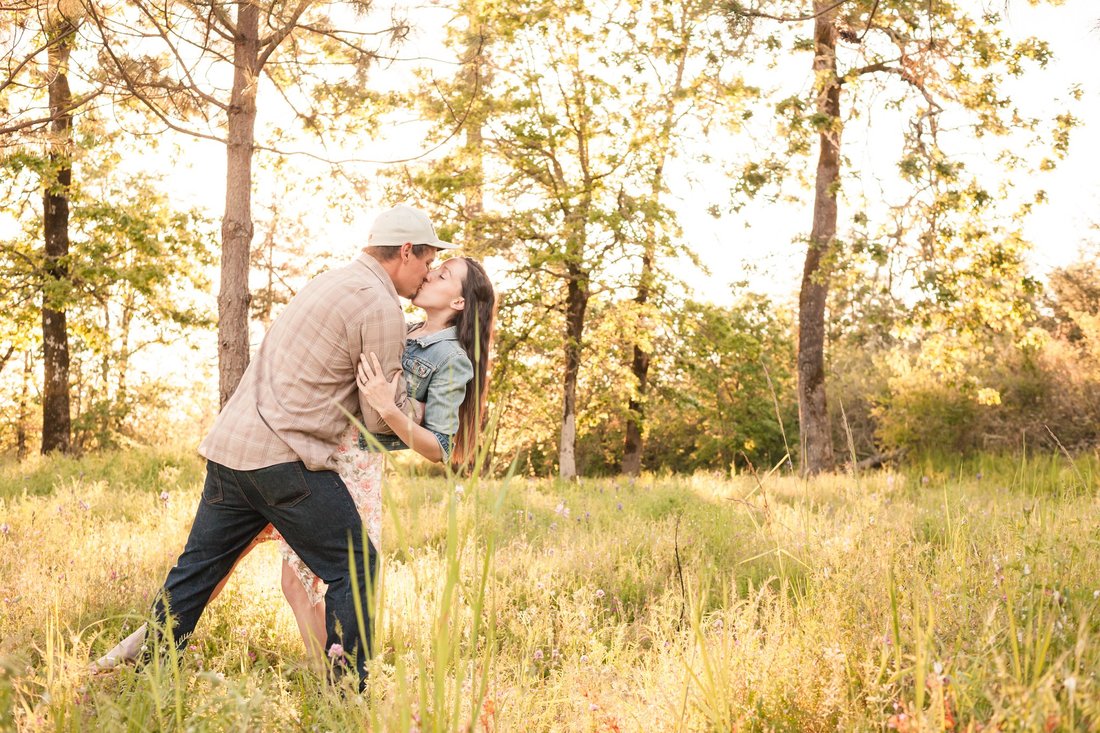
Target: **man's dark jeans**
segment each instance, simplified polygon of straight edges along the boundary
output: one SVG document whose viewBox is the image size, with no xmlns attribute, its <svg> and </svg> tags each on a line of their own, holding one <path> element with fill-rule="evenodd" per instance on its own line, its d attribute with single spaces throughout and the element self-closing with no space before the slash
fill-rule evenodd
<svg viewBox="0 0 1100 733">
<path fill-rule="evenodd" d="M 376 550 L 363 534 L 361 519 L 343 481 L 335 471 L 308 471 L 301 462 L 283 463 L 256 470 L 234 470 L 208 460 L 206 482 L 185 548 L 170 572 L 153 609 L 158 624 L 165 623 L 167 599 L 174 622 L 173 631 L 178 648 L 183 649 L 217 584 L 227 575 L 245 548 L 270 521 L 305 564 L 329 586 L 325 596 L 327 637 L 325 649 L 339 642 L 349 659 L 354 655 L 361 688 L 365 681 L 371 631 L 367 600 L 367 569 L 373 582 L 376 564 Z M 352 547 L 365 632 L 361 639 L 349 561 L 349 540 Z"/>
</svg>

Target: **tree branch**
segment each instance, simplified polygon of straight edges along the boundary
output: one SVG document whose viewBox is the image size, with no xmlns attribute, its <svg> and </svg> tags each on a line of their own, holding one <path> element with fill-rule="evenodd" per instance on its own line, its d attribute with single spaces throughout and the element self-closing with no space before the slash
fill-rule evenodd
<svg viewBox="0 0 1100 733">
<path fill-rule="evenodd" d="M 193 77 L 176 45 L 171 39 L 171 31 L 169 27 L 161 25 L 159 21 L 148 10 L 144 4 L 138 3 L 139 9 L 149 20 L 174 57 L 183 73 L 186 84 L 178 83 L 174 88 L 168 85 L 162 84 L 153 85 L 171 91 L 179 91 L 184 90 L 190 94 L 194 94 L 204 101 L 224 111 L 228 111 L 228 105 L 222 102 L 213 96 L 202 91 L 194 81 Z M 108 44 L 104 31 L 104 45 Z M 208 46 L 202 50 L 208 50 Z"/>
<path fill-rule="evenodd" d="M 260 38 L 260 46 L 266 48 L 258 57 L 257 69 L 262 69 L 271 55 L 280 45 L 285 38 L 298 27 L 297 22 L 310 5 L 310 0 L 299 0 L 298 6 L 293 11 L 289 20 L 280 28 L 266 38 Z"/>
<path fill-rule="evenodd" d="M 849 1 L 847 0 L 838 0 L 837 2 L 815 13 L 801 15 L 797 16 L 775 15 L 756 10 L 750 10 L 745 8 L 738 2 L 734 2 L 731 11 L 734 15 L 739 15 L 747 17 L 768 19 L 783 22 L 796 22 L 816 19 L 817 18 L 828 13 Z"/>
<path fill-rule="evenodd" d="M 17 75 L 41 53 L 48 50 L 54 46 L 59 45 L 65 42 L 76 33 L 76 28 L 70 24 L 68 31 L 52 39 L 25 58 L 12 70 L 8 71 L 8 78 L 2 83 L 0 83 L 0 93 L 13 84 Z"/>
<path fill-rule="evenodd" d="M 104 87 L 100 88 L 72 100 L 70 104 L 46 116 L 0 127 L 0 135 L 8 134 L 39 125 L 49 123 L 70 113 L 105 92 Z"/>
</svg>

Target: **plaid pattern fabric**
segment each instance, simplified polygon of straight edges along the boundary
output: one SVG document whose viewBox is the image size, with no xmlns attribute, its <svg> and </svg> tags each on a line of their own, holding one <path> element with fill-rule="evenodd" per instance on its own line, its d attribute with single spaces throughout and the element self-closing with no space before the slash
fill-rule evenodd
<svg viewBox="0 0 1100 733">
<path fill-rule="evenodd" d="M 293 298 L 268 331 L 230 400 L 226 403 L 198 452 L 209 460 L 237 470 L 252 470 L 299 459 L 311 470 L 332 470 L 340 434 L 349 422 L 340 407 L 359 417 L 370 432 L 393 433 L 360 394 L 354 377 L 361 353 L 376 352 L 388 379 L 400 372 L 406 329 L 398 296 L 388 275 L 371 255 L 363 254 L 350 264 L 324 273 L 310 282 Z M 403 377 L 394 398 L 404 410 L 408 400 Z"/>
</svg>

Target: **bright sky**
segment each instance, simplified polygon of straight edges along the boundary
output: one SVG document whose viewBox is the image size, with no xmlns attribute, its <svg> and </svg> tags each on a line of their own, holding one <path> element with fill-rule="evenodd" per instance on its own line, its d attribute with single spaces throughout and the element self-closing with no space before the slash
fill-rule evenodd
<svg viewBox="0 0 1100 733">
<path fill-rule="evenodd" d="M 1049 203 L 1038 209 L 1026 223 L 1025 233 L 1036 245 L 1033 259 L 1040 272 L 1072 260 L 1081 244 L 1100 235 L 1089 230 L 1100 218 L 1096 212 L 1100 194 L 1100 85 L 1094 69 L 1100 68 L 1100 4 L 1093 0 L 1067 0 L 1061 7 L 1033 6 L 1023 0 L 1006 0 L 1010 35 L 1017 38 L 1033 34 L 1050 41 L 1056 55 L 1046 70 L 1030 73 L 1013 97 L 1032 114 L 1068 108 L 1082 123 L 1074 132 L 1069 155 L 1054 172 L 1043 175 L 1041 185 L 1049 192 Z M 748 279 L 751 288 L 784 299 L 797 292 L 804 248 L 795 241 L 808 232 L 811 217 L 809 192 L 802 192 L 803 203 L 796 206 L 758 202 L 718 220 L 706 213 L 710 205 L 727 203 L 728 182 L 719 174 L 700 174 L 693 168 L 697 183 L 690 183 L 686 174 L 672 186 L 686 245 L 711 268 L 707 277 L 684 262 L 673 265 L 674 274 L 686 279 L 698 298 L 724 303 L 731 299 L 730 282 Z M 200 204 L 218 219 L 224 202 L 224 150 L 220 145 L 187 139 L 183 160 L 167 161 L 163 167 L 173 171 L 174 198 L 183 205 Z M 863 180 L 846 180 L 846 190 L 873 195 L 878 180 L 893 176 L 900 120 L 883 119 L 882 112 L 871 135 L 858 122 L 845 131 L 844 153 L 868 173 Z M 353 226 L 324 210 L 324 204 L 299 195 L 290 203 L 314 211 L 312 229 L 321 247 L 339 258 L 352 256 L 359 246 L 356 239 L 376 213 L 366 206 Z M 405 58 L 446 56 L 439 44 L 440 27 L 451 17 L 445 7 L 433 4 L 406 8 L 415 26 L 400 55 Z M 413 125 L 397 128 L 383 140 L 364 142 L 355 155 L 375 159 L 400 158 L 420 153 L 422 142 Z M 765 80 L 753 78 L 749 82 L 780 87 L 787 95 L 807 88 L 810 54 L 789 55 Z M 375 83 L 388 87 L 407 83 L 411 63 L 373 71 Z M 1083 89 L 1083 100 L 1069 105 L 1067 91 L 1075 83 Z M 266 173 L 257 168 L 257 189 L 271 186 Z M 841 220 L 851 213 L 841 206 Z M 189 176 L 180 169 L 190 163 Z M 7 229 L 0 215 L 0 230 Z"/>
<path fill-rule="evenodd" d="M 1100 67 L 1100 4 L 1093 0 L 1067 0 L 1061 7 L 1033 6 L 1021 0 L 1004 0 L 1009 36 L 1019 39 L 1033 34 L 1051 43 L 1055 56 L 1046 69 L 1028 73 L 1012 96 L 1025 112 L 1036 116 L 1068 110 L 1082 122 L 1073 134 L 1070 153 L 1055 171 L 1041 175 L 1041 181 L 1021 181 L 1021 190 L 1039 184 L 1049 193 L 1049 203 L 1033 212 L 1023 229 L 1035 246 L 1032 258 L 1040 273 L 1073 260 L 1084 241 L 1100 237 L 1089 229 L 1100 221 L 1097 206 L 1100 201 L 1100 81 L 1094 71 Z M 732 300 L 731 282 L 748 280 L 751 289 L 782 299 L 795 297 L 801 277 L 803 246 L 795 242 L 810 230 L 810 192 L 804 192 L 803 203 L 797 206 L 760 202 L 716 220 L 706 210 L 713 204 L 727 204 L 728 182 L 719 174 L 703 174 L 692 164 L 672 190 L 686 244 L 708 265 L 710 276 L 700 273 L 685 260 L 672 266 L 676 275 L 686 280 L 697 298 L 723 303 Z M 843 152 L 865 173 L 863 180 L 846 180 L 846 189 L 873 198 L 885 179 L 894 178 L 902 119 L 879 110 L 871 133 L 859 121 L 846 129 Z M 443 7 L 432 5 L 411 10 L 415 30 L 400 55 L 439 57 L 438 26 L 449 16 Z M 750 78 L 750 83 L 780 87 L 786 95 L 808 88 L 809 53 L 790 55 L 763 79 Z M 398 136 L 376 149 L 380 157 L 416 154 L 416 144 Z M 1068 91 L 1079 84 L 1084 94 L 1079 102 L 1070 101 Z M 981 160 L 970 162 L 971 170 L 981 170 Z M 401 68 L 385 72 L 400 80 Z M 846 212 L 841 204 L 842 227 Z"/>
<path fill-rule="evenodd" d="M 1049 41 L 1056 56 L 1046 69 L 1029 73 L 1014 96 L 1023 108 L 1037 115 L 1052 109 L 1071 111 L 1082 124 L 1073 132 L 1070 153 L 1055 171 L 1043 174 L 1039 184 L 1049 193 L 1049 203 L 1035 210 L 1023 227 L 1025 234 L 1035 245 L 1032 259 L 1040 273 L 1072 261 L 1085 240 L 1100 241 L 1100 231 L 1089 230 L 1100 223 L 1100 81 L 1095 72 L 1100 66 L 1100 4 L 1092 0 L 1068 0 L 1062 7 L 1034 7 L 1019 0 L 1009 0 L 1007 20 L 1012 38 L 1023 38 L 1030 34 Z M 800 284 L 804 247 L 791 242 L 808 233 L 811 224 L 810 195 L 806 192 L 804 207 L 760 203 L 717 221 L 705 213 L 712 187 L 705 185 L 681 192 L 681 223 L 693 248 L 710 265 L 711 277 L 696 274 L 688 278 L 701 297 L 726 303 L 730 296 L 729 282 L 748 279 L 751 288 L 781 298 L 794 297 Z M 898 129 L 882 131 L 869 139 L 858 123 L 846 129 L 842 152 L 871 173 L 863 181 L 845 181 L 846 190 L 875 189 L 875 170 L 889 176 L 897 159 Z M 797 54 L 776 71 L 778 79 L 806 79 L 810 54 Z M 1079 84 L 1084 92 L 1080 102 L 1068 102 L 1070 86 Z M 844 204 L 839 215 L 844 219 Z"/>
</svg>

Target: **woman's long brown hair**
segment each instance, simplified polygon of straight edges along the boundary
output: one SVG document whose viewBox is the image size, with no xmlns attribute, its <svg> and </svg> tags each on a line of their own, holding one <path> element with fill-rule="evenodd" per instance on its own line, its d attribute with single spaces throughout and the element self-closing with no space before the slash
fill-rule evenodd
<svg viewBox="0 0 1100 733">
<path fill-rule="evenodd" d="M 471 465 L 476 456 L 487 397 L 487 376 L 490 357 L 489 352 L 493 334 L 496 300 L 493 287 L 482 265 L 473 259 L 464 257 L 467 268 L 462 290 L 465 305 L 452 322 L 456 328 L 458 341 L 473 365 L 474 376 L 467 388 L 465 397 L 459 408 L 459 426 L 452 455 L 452 462 L 458 465 Z"/>
</svg>

